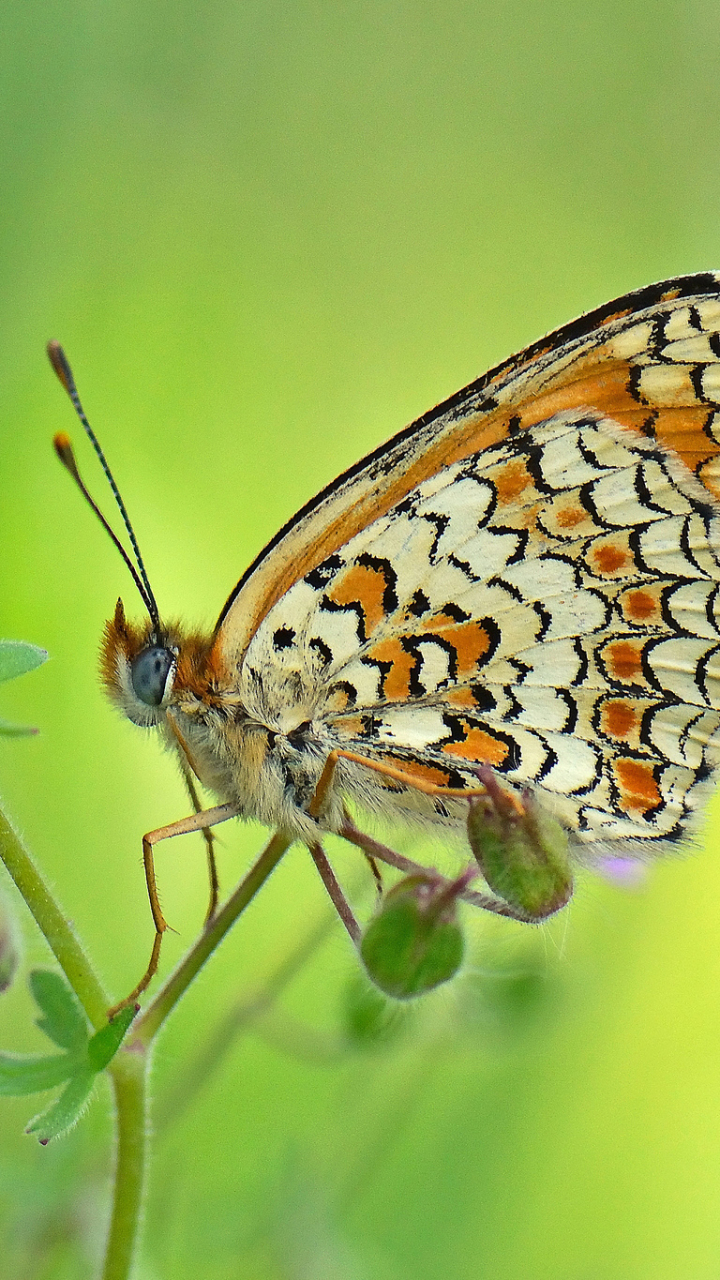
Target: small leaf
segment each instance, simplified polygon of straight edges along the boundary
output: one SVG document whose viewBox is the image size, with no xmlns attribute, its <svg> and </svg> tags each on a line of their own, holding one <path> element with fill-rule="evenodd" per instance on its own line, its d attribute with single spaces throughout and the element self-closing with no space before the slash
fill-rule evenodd
<svg viewBox="0 0 720 1280">
<path fill-rule="evenodd" d="M 30 976 L 30 985 L 34 997 L 45 1017 L 37 1019 L 37 1024 L 54 1043 L 68 1050 L 78 1050 L 85 1046 L 88 1040 L 88 1032 L 86 1018 L 75 996 L 63 976 L 52 970 L 34 970 Z"/>
<path fill-rule="evenodd" d="M 90 1067 L 93 1071 L 98 1072 L 104 1069 L 115 1055 L 137 1011 L 134 1005 L 125 1007 L 118 1012 L 115 1017 L 96 1033 L 91 1038 L 88 1045 L 88 1059 Z"/>
<path fill-rule="evenodd" d="M 0 1052 L 0 1096 L 16 1096 L 39 1092 L 52 1088 L 62 1083 L 77 1071 L 78 1063 L 76 1058 L 68 1054 L 56 1055 L 13 1055 Z"/>
<path fill-rule="evenodd" d="M 386 994 L 401 1000 L 418 996 L 447 981 L 457 973 L 463 958 L 464 940 L 456 919 L 456 897 L 467 885 L 468 879 L 466 875 L 449 884 L 426 876 L 416 875 L 405 878 L 387 894 L 376 917 L 371 922 L 361 941 L 360 952 L 370 978 Z"/>
<path fill-rule="evenodd" d="M 0 682 L 15 678 L 32 670 L 43 664 L 48 659 L 48 652 L 32 644 L 20 641 L 0 640 Z"/>
<path fill-rule="evenodd" d="M 61 1095 L 49 1108 L 34 1118 L 27 1127 L 26 1133 L 36 1135 L 42 1145 L 46 1145 L 51 1139 L 64 1133 L 78 1121 L 89 1099 L 95 1080 L 95 1073 L 86 1068 L 74 1075 Z"/>
</svg>

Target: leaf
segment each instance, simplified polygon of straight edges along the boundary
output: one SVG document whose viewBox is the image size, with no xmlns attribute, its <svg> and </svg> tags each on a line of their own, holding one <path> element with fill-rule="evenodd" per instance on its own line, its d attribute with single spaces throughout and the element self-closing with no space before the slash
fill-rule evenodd
<svg viewBox="0 0 720 1280">
<path fill-rule="evenodd" d="M 88 1046 L 88 1061 L 91 1069 L 96 1072 L 103 1070 L 115 1055 L 137 1011 L 135 1006 L 127 1006 L 119 1011 L 113 1019 L 90 1039 Z"/>
<path fill-rule="evenodd" d="M 61 1135 L 69 1129 L 77 1122 L 89 1099 L 95 1080 L 95 1073 L 86 1068 L 74 1075 L 61 1095 L 48 1109 L 34 1118 L 27 1127 L 26 1133 L 36 1135 L 43 1146 L 53 1138 Z"/>
<path fill-rule="evenodd" d="M 63 976 L 52 970 L 37 969 L 30 974 L 30 985 L 34 998 L 45 1017 L 37 1019 L 37 1024 L 55 1044 L 70 1051 L 82 1049 L 88 1043 L 88 1031 L 85 1016 L 75 996 Z"/>
<path fill-rule="evenodd" d="M 78 1069 L 78 1059 L 68 1054 L 56 1055 L 14 1055 L 0 1052 L 0 1096 L 18 1096 L 43 1091 L 62 1083 L 73 1075 Z"/>
<path fill-rule="evenodd" d="M 48 658 L 48 652 L 28 642 L 5 640 L 0 640 L 0 682 L 16 678 L 42 665 Z"/>
</svg>

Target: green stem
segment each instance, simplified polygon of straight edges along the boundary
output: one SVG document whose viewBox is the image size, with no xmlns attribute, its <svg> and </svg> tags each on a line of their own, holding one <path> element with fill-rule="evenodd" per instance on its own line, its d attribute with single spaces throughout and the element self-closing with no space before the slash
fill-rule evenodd
<svg viewBox="0 0 720 1280">
<path fill-rule="evenodd" d="M 258 860 L 218 914 L 211 920 L 198 940 L 168 979 L 152 1002 L 134 1024 L 132 1042 L 148 1047 L 169 1014 L 206 961 L 241 913 L 266 881 L 292 842 L 294 837 L 278 831 L 272 838 Z"/>
<path fill-rule="evenodd" d="M 96 976 L 77 936 L 53 897 L 46 883 L 10 822 L 0 809 L 0 856 L 77 996 L 94 1028 L 98 1029 L 106 1024 L 109 999 Z"/>
<path fill-rule="evenodd" d="M 147 1086 L 149 1054 L 136 1044 L 128 1049 L 122 1048 L 109 1068 L 114 1090 L 116 1109 L 117 1143 L 113 1209 L 102 1280 L 128 1280 L 140 1226 L 146 1159 L 147 1125 Z"/>
</svg>

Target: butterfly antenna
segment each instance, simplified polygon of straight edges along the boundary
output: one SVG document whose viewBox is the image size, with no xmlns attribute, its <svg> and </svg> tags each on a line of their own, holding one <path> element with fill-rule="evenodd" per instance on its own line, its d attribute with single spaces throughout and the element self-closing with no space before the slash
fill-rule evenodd
<svg viewBox="0 0 720 1280">
<path fill-rule="evenodd" d="M 55 435 L 53 442 L 57 456 L 68 471 L 126 563 L 156 630 L 160 632 L 160 621 L 158 607 L 148 578 L 135 534 L 124 503 L 101 446 L 87 418 L 81 403 L 70 365 L 60 344 L 51 340 L 47 346 L 47 352 L 52 366 L 60 382 L 68 395 L 100 462 L 111 489 L 129 537 L 137 562 L 137 569 L 125 549 L 87 489 L 80 475 L 71 441 L 63 431 Z"/>
</svg>

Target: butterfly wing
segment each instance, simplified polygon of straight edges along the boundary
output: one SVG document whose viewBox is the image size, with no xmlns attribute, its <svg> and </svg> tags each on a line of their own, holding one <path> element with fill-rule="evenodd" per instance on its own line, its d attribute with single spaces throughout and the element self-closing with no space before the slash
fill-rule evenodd
<svg viewBox="0 0 720 1280">
<path fill-rule="evenodd" d="M 718 712 L 718 468 L 715 418 L 720 397 L 720 279 L 701 275 L 664 283 L 617 301 L 548 337 L 446 402 L 338 480 L 292 521 L 244 578 L 222 613 L 215 641 L 225 661 L 240 663 L 243 692 L 250 704 L 258 685 L 274 689 L 279 717 L 284 703 L 322 720 L 332 743 L 392 763 L 445 786 L 473 785 L 477 763 L 489 762 L 513 784 L 541 787 L 566 823 L 586 845 L 632 848 L 673 841 L 683 833 L 714 765 Z M 415 807 L 416 798 L 395 793 L 394 807 Z"/>
</svg>

